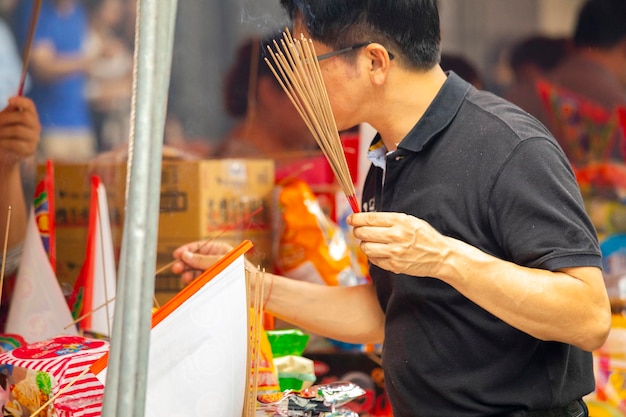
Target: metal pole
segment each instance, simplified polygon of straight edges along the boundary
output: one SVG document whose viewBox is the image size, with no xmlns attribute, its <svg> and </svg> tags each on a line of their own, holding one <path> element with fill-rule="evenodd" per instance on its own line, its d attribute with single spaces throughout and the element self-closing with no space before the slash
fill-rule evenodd
<svg viewBox="0 0 626 417">
<path fill-rule="evenodd" d="M 137 13 L 133 94 L 131 115 L 132 125 L 129 143 L 125 220 L 118 277 L 118 288 L 102 415 L 106 417 L 144 417 L 147 382 L 147 374 L 157 241 L 163 135 L 171 66 L 176 6 L 177 0 L 138 0 Z"/>
</svg>

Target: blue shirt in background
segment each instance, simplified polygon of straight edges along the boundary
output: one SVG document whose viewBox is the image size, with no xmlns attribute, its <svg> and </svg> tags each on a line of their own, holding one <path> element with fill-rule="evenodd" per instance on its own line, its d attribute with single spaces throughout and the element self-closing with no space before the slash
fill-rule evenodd
<svg viewBox="0 0 626 417">
<path fill-rule="evenodd" d="M 33 84 L 28 95 L 36 104 L 43 129 L 91 129 L 91 123 L 88 103 L 85 97 L 85 87 L 87 75 L 83 73 L 75 73 L 50 82 L 44 82 L 33 77 Z M 86 14 L 80 3 L 76 2 L 72 8 L 61 13 L 55 7 L 53 0 L 43 0 L 33 42 L 33 47 L 42 42 L 50 42 L 58 55 L 79 55 L 83 53 L 83 45 L 88 33 L 88 22 Z M 23 0 L 19 4 L 15 14 L 16 36 L 20 44 L 24 44 L 27 33 L 33 2 L 32 0 Z"/>
</svg>

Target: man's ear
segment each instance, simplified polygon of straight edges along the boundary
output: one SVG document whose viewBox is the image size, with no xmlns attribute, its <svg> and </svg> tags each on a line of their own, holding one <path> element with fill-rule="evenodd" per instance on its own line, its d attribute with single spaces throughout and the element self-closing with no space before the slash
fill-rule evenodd
<svg viewBox="0 0 626 417">
<path fill-rule="evenodd" d="M 367 59 L 369 60 L 369 69 L 370 77 L 375 84 L 380 85 L 384 83 L 386 79 L 392 63 L 391 64 L 392 59 L 389 52 L 381 45 L 377 43 L 372 43 L 367 46 L 365 51 Z"/>
</svg>

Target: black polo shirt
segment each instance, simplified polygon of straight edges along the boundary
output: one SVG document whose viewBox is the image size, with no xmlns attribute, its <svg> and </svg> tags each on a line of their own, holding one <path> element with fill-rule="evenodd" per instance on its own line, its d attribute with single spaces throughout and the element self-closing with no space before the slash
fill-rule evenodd
<svg viewBox="0 0 626 417">
<path fill-rule="evenodd" d="M 574 175 L 562 151 L 548 131 L 527 113 L 495 95 L 477 90 L 451 72 L 442 89 L 422 118 L 386 160 L 386 172 L 376 167 L 371 168 L 364 187 L 363 209 L 406 213 L 426 220 L 441 233 L 466 242 L 492 255 L 521 265 L 552 270 L 568 267 L 601 265 L 600 249 L 594 229 L 586 214 Z M 565 404 L 592 391 L 594 386 L 591 354 L 567 344 L 541 341 L 508 325 L 472 302 L 447 284 L 437 279 L 393 274 L 372 266 L 371 273 L 386 320 L 386 333 L 383 352 L 385 383 L 396 417 L 437 416 L 489 416 L 522 409 L 542 409 Z"/>
</svg>

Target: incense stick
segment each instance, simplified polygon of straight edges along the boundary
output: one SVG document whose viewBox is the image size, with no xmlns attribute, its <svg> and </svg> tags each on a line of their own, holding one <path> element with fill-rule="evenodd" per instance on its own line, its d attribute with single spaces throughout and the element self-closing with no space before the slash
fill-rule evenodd
<svg viewBox="0 0 626 417">
<path fill-rule="evenodd" d="M 20 81 L 18 91 L 18 96 L 23 96 L 24 88 L 28 66 L 30 58 L 30 53 L 35 32 L 38 20 L 42 2 L 42 0 L 36 0 L 33 4 L 33 8 L 31 12 L 28 30 L 23 52 L 22 59 L 22 65 Z"/>
<path fill-rule="evenodd" d="M 8 205 L 8 209 L 7 218 L 5 232 L 5 237 L 3 250 L 2 263 L 0 274 L 0 305 L 1 305 L 3 285 L 4 285 L 4 279 L 8 246 L 9 231 L 11 219 L 12 207 Z"/>
<path fill-rule="evenodd" d="M 103 308 L 115 300 L 115 296 L 111 298 L 104 303 L 94 308 L 90 311 L 86 313 L 79 317 L 69 324 L 62 329 L 65 330 L 81 321 L 95 313 L 97 311 Z"/>
<path fill-rule="evenodd" d="M 63 328 L 63 330 L 65 330 L 74 325 L 75 325 L 86 318 L 90 316 L 99 310 L 107 306 L 112 302 L 115 301 L 116 297 L 113 297 L 104 303 L 94 308 L 90 311 L 79 317 Z M 154 306 L 155 304 L 156 308 L 160 308 L 158 301 L 155 296 L 153 296 Z"/>
<path fill-rule="evenodd" d="M 267 46 L 271 60 L 265 57 L 265 61 L 310 131 L 318 144 L 329 163 L 338 182 L 349 202 L 354 213 L 359 211 L 356 195 L 345 155 L 335 121 L 327 92 L 312 41 L 303 37 L 299 40 L 294 40 L 288 30 L 283 33 L 283 40 L 273 42 L 273 50 L 271 44 Z"/>
<path fill-rule="evenodd" d="M 231 226 L 222 228 L 217 234 L 209 239 L 205 240 L 193 253 L 197 253 L 209 243 L 220 237 L 220 236 L 226 232 L 234 229 L 250 219 L 263 210 L 262 205 L 256 209 L 245 216 L 238 222 Z M 155 276 L 167 270 L 175 263 L 181 259 L 174 259 L 168 263 L 158 269 L 155 273 Z"/>
<path fill-rule="evenodd" d="M 242 415 L 244 417 L 254 417 L 256 413 L 256 409 L 259 381 L 259 367 L 261 356 L 261 345 L 263 326 L 263 320 L 264 310 L 263 301 L 265 269 L 263 269 L 259 280 L 259 274 L 258 269 L 253 272 L 247 269 L 245 270 L 247 283 L 246 294 L 247 305 L 250 306 L 252 300 L 252 307 L 249 307 L 248 322 L 248 341 L 246 363 L 246 371 L 244 405 Z M 252 282 L 254 279 L 254 292 L 252 289 Z"/>
<path fill-rule="evenodd" d="M 253 328 L 251 331 L 254 337 L 253 344 L 255 353 L 254 359 L 253 385 L 250 408 L 250 416 L 253 417 L 256 412 L 256 401 L 258 393 L 259 375 L 259 367 L 261 355 L 261 333 L 263 330 L 263 303 L 262 299 L 264 291 L 264 281 L 265 271 L 264 268 L 261 275 L 260 286 L 258 280 L 255 281 L 254 319 Z M 254 275 L 258 278 L 258 272 Z"/>
<path fill-rule="evenodd" d="M 250 340 L 251 336 L 251 325 L 252 321 L 249 306 L 250 306 L 251 284 L 251 276 L 253 272 L 245 268 L 246 286 L 246 305 L 248 310 L 246 315 L 247 331 L 250 332 L 247 339 L 245 381 L 244 402 L 242 410 L 242 417 L 248 417 L 249 412 L 251 395 L 250 390 L 250 385 L 252 369 L 252 344 Z"/>
</svg>

